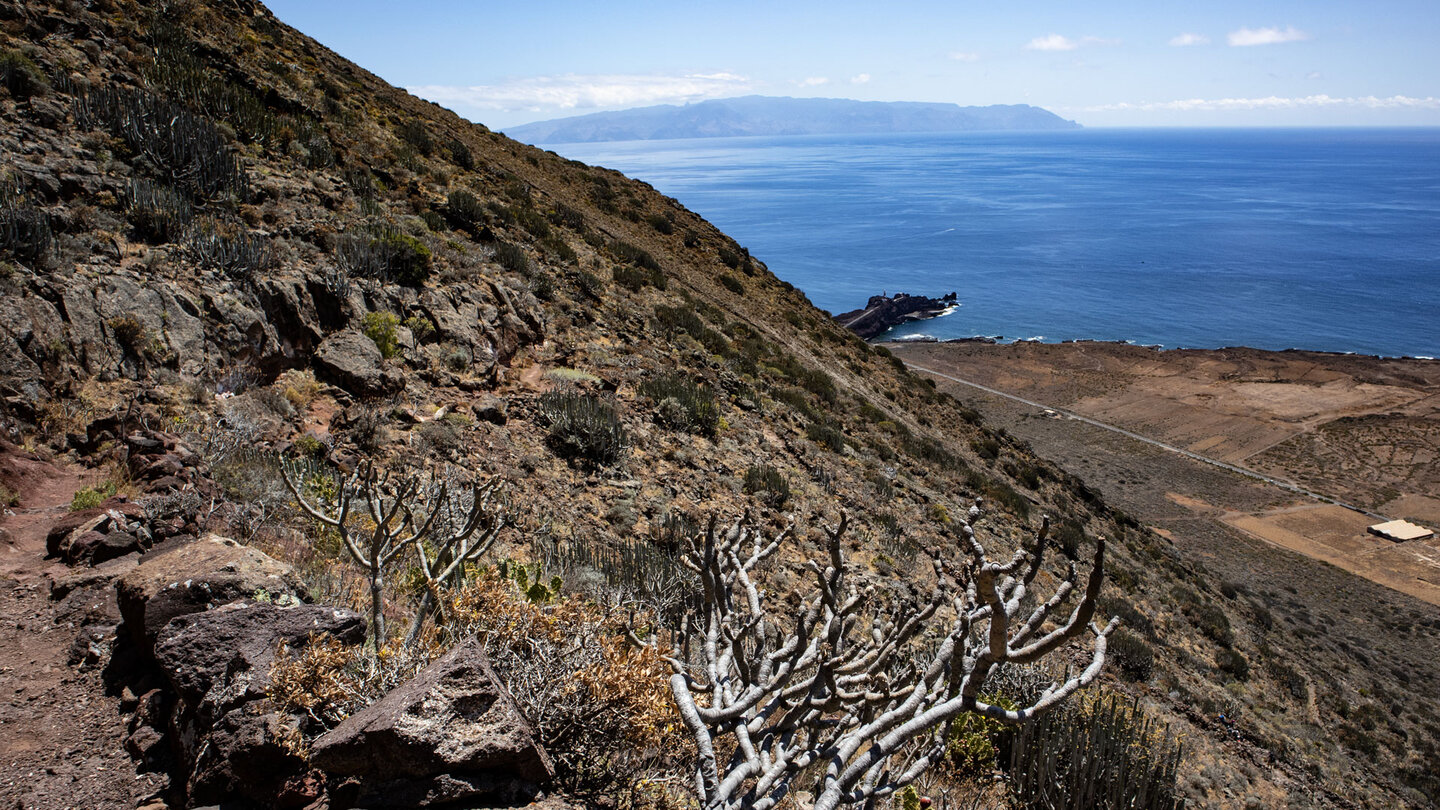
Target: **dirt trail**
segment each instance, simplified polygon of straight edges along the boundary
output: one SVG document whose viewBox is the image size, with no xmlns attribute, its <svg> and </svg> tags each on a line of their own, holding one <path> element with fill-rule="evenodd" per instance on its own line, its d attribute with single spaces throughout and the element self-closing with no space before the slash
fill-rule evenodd
<svg viewBox="0 0 1440 810">
<path fill-rule="evenodd" d="M 68 664 L 69 652 L 80 628 L 78 617 L 112 609 L 94 595 L 79 591 L 63 602 L 50 601 L 50 581 L 70 572 L 62 563 L 44 559 L 46 533 L 55 520 L 64 514 L 75 492 L 95 478 L 93 471 L 53 465 L 0 447 L 0 466 L 4 466 L 7 485 L 21 494 L 21 504 L 0 516 L 0 768 L 0 809 L 37 810 L 134 808 L 156 792 L 162 780 L 154 774 L 136 775 L 132 762 L 121 746 L 126 729 L 118 697 L 107 696 L 99 669 L 80 671 Z"/>
</svg>

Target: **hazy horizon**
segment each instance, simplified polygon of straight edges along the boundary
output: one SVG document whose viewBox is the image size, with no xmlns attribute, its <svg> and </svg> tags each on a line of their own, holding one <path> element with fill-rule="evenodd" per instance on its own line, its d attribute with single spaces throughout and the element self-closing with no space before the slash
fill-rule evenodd
<svg viewBox="0 0 1440 810">
<path fill-rule="evenodd" d="M 1195 124 L 1187 125 L 1165 124 L 1088 124 L 1082 121 L 1077 121 L 1085 130 L 1166 129 L 1356 129 L 1440 129 L 1440 119 L 1432 123 L 1414 123 L 1380 124 L 1361 122 L 1354 123 L 1286 124 L 1257 123 L 1253 124 Z M 500 132 L 531 125 L 598 114 L 665 107 L 680 108 L 709 101 L 722 101 L 756 96 L 762 94 L 746 94 L 738 96 L 727 96 L 675 103 L 646 104 L 628 107 L 579 111 L 547 118 L 518 121 L 506 127 L 495 127 Z M 768 98 L 820 99 L 848 101 L 864 101 L 868 100 L 834 96 L 762 96 Z M 898 100 L 892 103 L 932 103 L 909 100 Z M 970 105 L 954 102 L 959 107 L 992 105 Z M 1044 109 L 1040 105 L 1029 105 Z"/>
<path fill-rule="evenodd" d="M 745 0 L 721 6 L 640 2 L 598 5 L 559 0 L 494 5 L 442 0 L 401 8 L 378 0 L 271 0 L 276 16 L 390 82 L 495 129 L 595 112 L 749 95 L 952 103 L 964 106 L 1030 103 L 1090 128 L 1153 127 L 1440 126 L 1440 8 L 1430 0 L 1381 0 L 1363 5 L 1341 0 L 1224 0 L 1178 8 L 1145 7 L 1113 0 L 1084 4 L 1040 0 L 1023 8 L 977 7 L 927 0 L 881 8 L 857 2 L 775 4 Z"/>
</svg>

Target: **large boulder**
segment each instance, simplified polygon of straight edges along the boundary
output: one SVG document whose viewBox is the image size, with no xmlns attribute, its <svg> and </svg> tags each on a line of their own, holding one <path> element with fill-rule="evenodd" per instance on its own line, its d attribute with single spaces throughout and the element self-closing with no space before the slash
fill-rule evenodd
<svg viewBox="0 0 1440 810">
<path fill-rule="evenodd" d="M 143 651 L 152 650 L 159 631 L 175 617 L 208 610 L 242 598 L 256 598 L 309 600 L 303 585 L 290 566 L 275 560 L 255 549 L 242 546 L 233 540 L 212 533 L 186 544 L 155 555 L 123 576 L 116 584 L 120 612 L 131 635 Z"/>
<path fill-rule="evenodd" d="M 60 557 L 73 564 L 80 561 L 70 550 L 74 542 L 87 532 L 96 532 L 102 535 L 115 531 L 141 534 L 147 517 L 142 505 L 119 498 L 112 498 L 99 506 L 67 513 L 50 526 L 46 539 L 47 557 Z M 110 557 L 87 560 L 93 563 L 103 562 Z"/>
<path fill-rule="evenodd" d="M 154 648 L 154 656 L 182 702 L 213 719 L 242 703 L 263 698 L 270 684 L 270 671 L 280 645 L 301 649 L 313 638 L 326 636 L 354 646 L 365 638 L 365 620 L 357 613 L 346 609 L 312 605 L 283 606 L 241 600 L 210 611 L 176 616 L 159 631 Z"/>
<path fill-rule="evenodd" d="M 320 345 L 314 357 L 316 375 L 356 396 L 371 396 L 394 393 L 404 388 L 404 376 L 384 367 L 384 359 L 374 341 L 355 329 L 346 329 L 329 336 Z"/>
<path fill-rule="evenodd" d="M 244 797 L 268 806 L 287 781 L 302 774 L 308 766 L 293 744 L 307 718 L 280 711 L 268 698 L 272 666 L 282 645 L 297 649 L 325 636 L 354 646 L 365 639 L 365 620 L 353 611 L 325 606 L 303 605 L 284 606 L 242 600 L 204 612 L 176 616 L 158 634 L 153 655 L 178 698 L 175 712 L 166 726 L 176 758 L 188 770 L 187 791 L 192 803 L 203 804 Z"/>
<path fill-rule="evenodd" d="M 377 702 L 314 741 L 311 763 L 334 776 L 357 778 L 362 786 L 358 804 L 367 807 L 423 807 L 464 800 L 515 803 L 534 797 L 540 784 L 553 777 L 553 766 L 508 693 L 498 681 L 478 640 L 471 638 Z"/>
</svg>

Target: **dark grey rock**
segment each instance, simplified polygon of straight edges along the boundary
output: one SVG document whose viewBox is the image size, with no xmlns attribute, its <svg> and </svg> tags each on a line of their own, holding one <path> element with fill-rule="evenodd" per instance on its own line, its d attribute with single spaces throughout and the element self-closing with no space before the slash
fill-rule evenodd
<svg viewBox="0 0 1440 810">
<path fill-rule="evenodd" d="M 251 548 L 241 546 L 233 540 L 212 533 L 194 541 L 153 555 L 117 581 L 116 585 L 120 611 L 129 632 L 142 651 L 151 651 L 159 631 L 175 617 L 211 609 L 236 600 L 253 598 L 261 591 L 273 600 L 287 596 L 307 600 L 303 585 L 291 567 Z"/>
<path fill-rule="evenodd" d="M 486 397 L 472 404 L 472 411 L 479 420 L 497 425 L 505 425 L 508 420 L 508 408 L 504 401 L 495 397 Z"/>
<path fill-rule="evenodd" d="M 404 388 L 404 376 L 384 368 L 384 359 L 373 341 L 357 330 L 347 328 L 328 337 L 321 344 L 314 359 L 317 376 L 357 396 L 373 396 L 396 392 Z"/>
<path fill-rule="evenodd" d="M 190 801 L 197 804 L 219 803 L 222 807 L 232 806 L 235 799 L 249 799 L 268 807 L 287 780 L 305 771 L 306 761 L 281 742 L 297 735 L 298 719 L 280 712 L 254 713 L 236 711 L 225 715 L 207 733 L 204 753 L 197 757 L 189 777 L 187 791 Z"/>
<path fill-rule="evenodd" d="M 471 638 L 380 700 L 319 738 L 312 746 L 312 763 L 332 775 L 357 777 L 366 788 L 360 803 L 368 807 L 417 806 L 484 797 L 498 798 L 523 793 L 553 777 L 553 767 L 529 725 L 495 677 L 480 642 Z M 405 797 L 394 805 L 387 796 Z"/>
<path fill-rule="evenodd" d="M 270 684 L 270 670 L 280 645 L 301 649 L 313 638 L 330 637 L 351 645 L 364 641 L 365 621 L 358 613 L 340 608 L 310 605 L 279 606 L 275 604 L 238 601 L 213 610 L 176 616 L 158 633 L 154 650 L 156 659 L 178 695 L 190 708 L 202 708 L 214 718 L 245 702 L 263 698 Z"/>
</svg>

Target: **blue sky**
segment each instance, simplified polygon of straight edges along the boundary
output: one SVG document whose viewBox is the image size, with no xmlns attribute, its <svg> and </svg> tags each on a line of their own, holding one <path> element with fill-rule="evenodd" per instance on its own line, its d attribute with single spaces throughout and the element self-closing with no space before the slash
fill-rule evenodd
<svg viewBox="0 0 1440 810">
<path fill-rule="evenodd" d="M 501 3 L 444 1 L 404 4 L 374 0 L 271 0 L 268 4 L 278 17 L 385 79 L 494 128 L 603 110 L 751 94 L 974 104 L 1029 103 L 1091 126 L 1249 126 L 1440 125 L 1440 0 L 1129 1 L 972 3 L 964 1 L 875 3 L 839 2 L 568 2 L 559 0 Z"/>
</svg>

